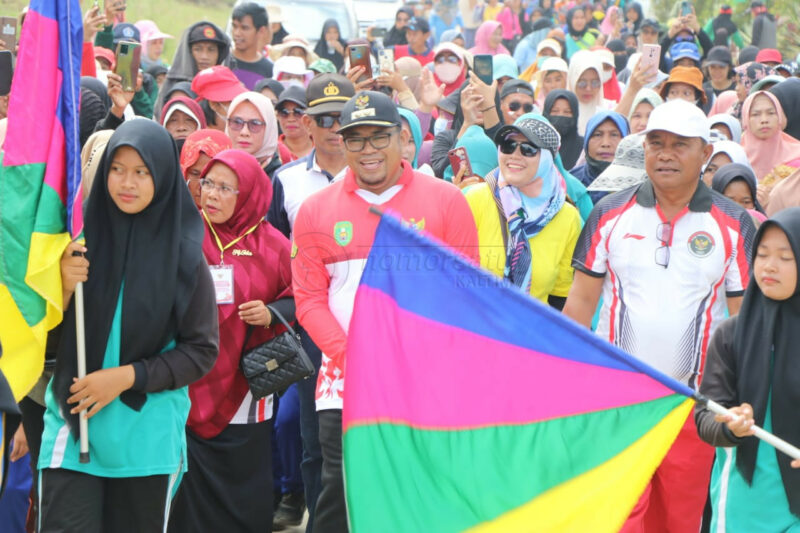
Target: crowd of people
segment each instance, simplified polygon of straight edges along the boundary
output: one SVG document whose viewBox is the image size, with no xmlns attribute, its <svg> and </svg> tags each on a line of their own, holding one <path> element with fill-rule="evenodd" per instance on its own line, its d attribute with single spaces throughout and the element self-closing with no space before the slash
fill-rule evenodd
<svg viewBox="0 0 800 533">
<path fill-rule="evenodd" d="M 64 323 L 49 334 L 45 374 L 20 405 L 22 423 L 13 438 L 12 461 L 30 453 L 36 496 L 24 502 L 28 532 L 275 531 L 307 521 L 307 532 L 348 531 L 342 467 L 342 416 L 348 328 L 357 287 L 380 219 L 368 210 L 379 205 L 614 345 L 732 410 L 727 417 L 696 407 L 621 530 L 626 532 L 785 531 L 800 528 L 800 464 L 752 437 L 754 423 L 800 445 L 800 427 L 791 415 L 800 398 L 793 356 L 800 244 L 800 67 L 778 49 L 776 18 L 760 0 L 750 3 L 751 41 L 747 46 L 726 4 L 703 26 L 690 2 L 677 2 L 669 20 L 648 19 L 637 1 L 580 3 L 549 0 L 440 0 L 400 7 L 391 28 L 345 42 L 336 19 L 324 21 L 316 44 L 283 29 L 280 8 L 239 2 L 231 13 L 230 34 L 208 20 L 191 23 L 178 38 L 162 32 L 154 20 L 126 21 L 124 4 L 109 2 L 86 11 L 79 112 L 86 242 L 71 242 L 62 256 Z M 317 373 L 274 396 L 255 397 L 241 368 L 242 354 L 284 332 L 281 318 L 294 325 Z M 143 62 L 134 90 L 127 90 L 114 66 L 119 42 L 140 42 Z M 77 380 L 73 293 L 78 282 L 84 283 L 87 375 Z M 90 417 L 90 463 L 78 460 L 78 415 Z M 352 51 L 367 48 L 369 61 L 351 65 Z M 176 39 L 175 57 L 164 58 L 164 39 Z M 0 115 L 7 113 L 8 95 L 0 98 Z"/>
</svg>

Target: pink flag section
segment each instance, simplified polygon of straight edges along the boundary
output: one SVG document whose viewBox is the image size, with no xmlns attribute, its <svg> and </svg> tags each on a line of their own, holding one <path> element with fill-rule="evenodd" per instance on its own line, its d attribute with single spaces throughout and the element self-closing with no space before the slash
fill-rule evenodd
<svg viewBox="0 0 800 533">
<path fill-rule="evenodd" d="M 64 166 L 64 133 L 56 112 L 60 88 L 62 83 L 62 73 L 58 67 L 59 30 L 57 21 L 46 17 L 35 11 L 29 11 L 26 17 L 22 37 L 23 41 L 17 63 L 19 67 L 15 73 L 9 105 L 8 130 L 17 134 L 6 139 L 4 147 L 6 155 L 4 162 L 5 166 L 42 163 L 54 164 L 52 158 L 61 159 L 62 173 Z M 41 96 L 35 105 L 27 105 L 32 94 Z M 27 34 L 36 35 L 35 39 L 25 39 Z M 54 77 L 53 72 L 58 72 L 58 76 Z"/>
<path fill-rule="evenodd" d="M 417 428 L 446 430 L 529 423 L 614 408 L 652 400 L 675 393 L 646 374 L 587 364 L 545 354 L 498 341 L 422 317 L 398 307 L 394 300 L 381 291 L 362 284 L 356 298 L 355 307 L 360 310 L 361 321 L 353 321 L 349 331 L 346 400 L 343 416 L 345 429 L 362 423 L 389 422 L 405 423 Z M 376 397 L 374 386 L 368 396 L 363 384 L 380 382 L 382 394 Z M 399 329 L 410 333 L 399 336 L 396 324 L 402 325 Z M 370 359 L 353 362 L 353 356 Z M 424 367 L 414 363 L 423 360 Z"/>
</svg>

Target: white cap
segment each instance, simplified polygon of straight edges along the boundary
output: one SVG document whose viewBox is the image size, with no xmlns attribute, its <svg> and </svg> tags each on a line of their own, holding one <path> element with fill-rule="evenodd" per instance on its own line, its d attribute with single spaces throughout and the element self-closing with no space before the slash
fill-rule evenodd
<svg viewBox="0 0 800 533">
<path fill-rule="evenodd" d="M 543 61 L 539 69 L 542 72 L 554 71 L 558 71 L 568 73 L 568 64 L 562 58 L 558 57 L 549 57 Z"/>
<path fill-rule="evenodd" d="M 645 133 L 649 133 L 656 130 L 669 132 L 684 137 L 698 137 L 710 143 L 710 126 L 706 115 L 695 105 L 684 100 L 676 100 L 669 101 L 654 108 L 650 114 Z"/>
</svg>

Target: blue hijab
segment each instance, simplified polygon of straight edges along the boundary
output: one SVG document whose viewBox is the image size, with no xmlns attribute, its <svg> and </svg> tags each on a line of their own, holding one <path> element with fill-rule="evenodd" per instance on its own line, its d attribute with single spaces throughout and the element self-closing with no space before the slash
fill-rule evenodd
<svg viewBox="0 0 800 533">
<path fill-rule="evenodd" d="M 398 110 L 402 118 L 408 123 L 416 149 L 414 159 L 411 163 L 413 169 L 418 169 L 418 159 L 422 144 L 423 139 L 422 135 L 421 126 L 418 117 L 411 111 L 402 107 L 398 107 Z"/>
</svg>

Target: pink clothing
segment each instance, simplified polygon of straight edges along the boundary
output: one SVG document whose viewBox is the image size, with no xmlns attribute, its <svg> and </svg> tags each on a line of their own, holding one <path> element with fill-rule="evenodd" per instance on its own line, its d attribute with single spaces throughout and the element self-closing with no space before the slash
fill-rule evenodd
<svg viewBox="0 0 800 533">
<path fill-rule="evenodd" d="M 729 91 L 724 91 L 717 96 L 708 115 L 711 116 L 718 114 L 729 113 L 734 104 L 738 101 L 738 94 L 733 90 L 727 90 Z"/>
<path fill-rule="evenodd" d="M 611 15 L 618 14 L 619 10 L 618 6 L 610 6 L 607 10 L 604 18 L 600 25 L 600 32 L 606 35 L 611 35 L 614 29 L 614 23 L 611 22 Z"/>
<path fill-rule="evenodd" d="M 489 37 L 497 28 L 501 26 L 500 22 L 493 20 L 482 22 L 476 32 L 475 39 L 475 46 L 468 51 L 474 55 L 485 54 L 493 55 L 502 54 L 512 55 L 501 43 L 495 48 L 491 48 L 489 45 Z"/>
<path fill-rule="evenodd" d="M 795 164 L 795 160 L 800 159 L 800 141 L 782 131 L 788 122 L 781 105 L 776 96 L 766 91 L 758 91 L 747 98 L 744 102 L 742 108 L 742 125 L 743 129 L 741 144 L 747 154 L 749 160 L 759 182 L 777 166 L 784 164 Z M 749 130 L 749 122 L 750 110 L 753 100 L 760 95 L 766 95 L 774 105 L 778 115 L 778 129 L 769 139 L 759 139 Z"/>
<path fill-rule="evenodd" d="M 510 7 L 506 7 L 498 14 L 496 20 L 501 24 L 503 29 L 502 36 L 503 40 L 510 40 L 519 35 L 520 37 L 522 35 L 522 31 L 519 20 L 519 16 L 512 11 Z"/>
</svg>

